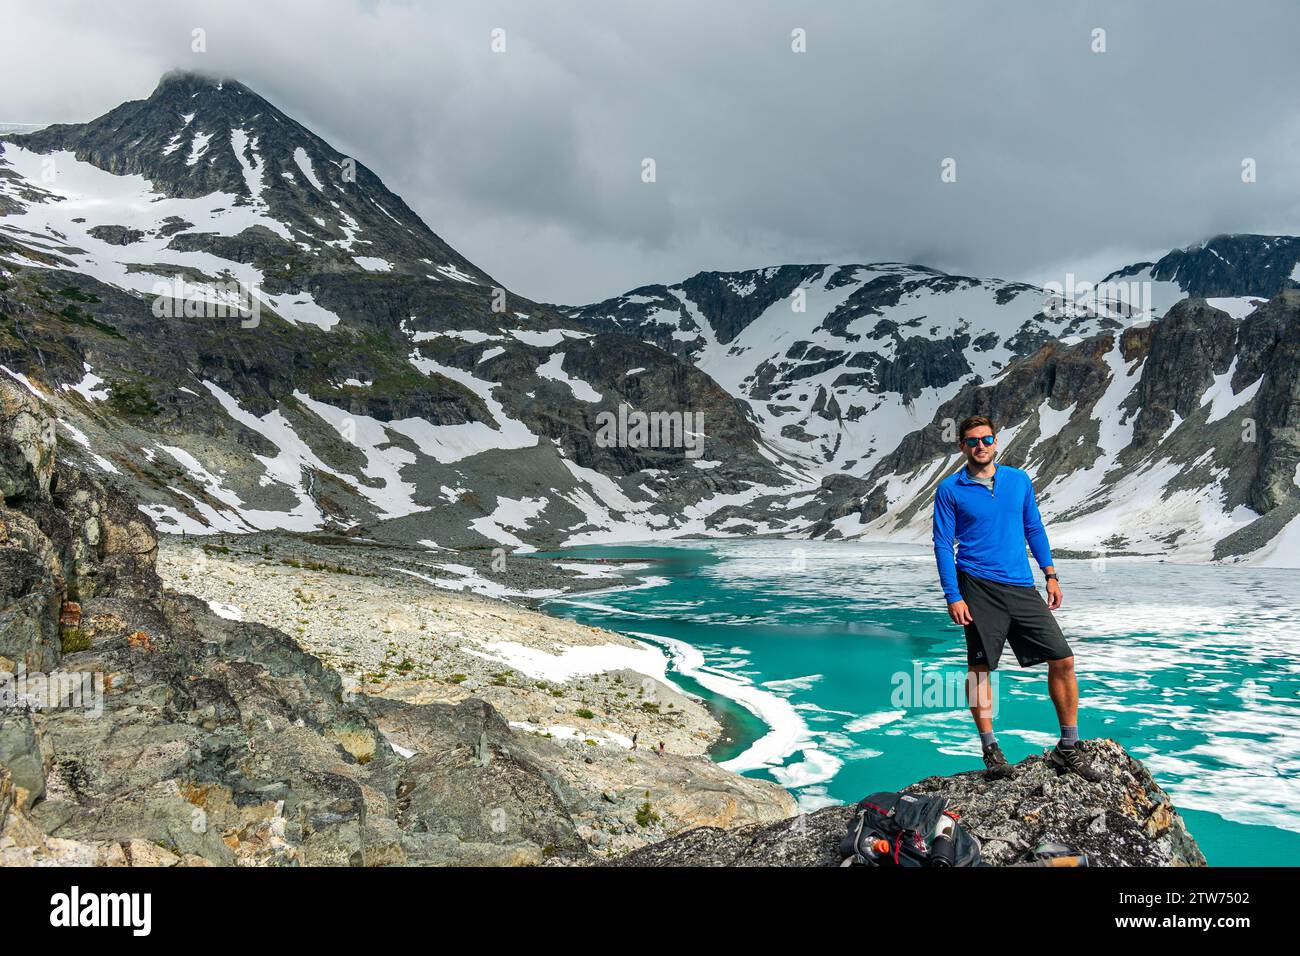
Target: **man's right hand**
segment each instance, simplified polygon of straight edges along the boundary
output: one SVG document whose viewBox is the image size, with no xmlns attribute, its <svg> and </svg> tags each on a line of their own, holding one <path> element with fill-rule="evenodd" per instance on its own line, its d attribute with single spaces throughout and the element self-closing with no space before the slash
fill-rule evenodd
<svg viewBox="0 0 1300 956">
<path fill-rule="evenodd" d="M 966 602 L 964 600 L 947 604 L 950 617 L 954 623 L 961 625 L 971 624 L 973 620 L 972 616 Z"/>
</svg>

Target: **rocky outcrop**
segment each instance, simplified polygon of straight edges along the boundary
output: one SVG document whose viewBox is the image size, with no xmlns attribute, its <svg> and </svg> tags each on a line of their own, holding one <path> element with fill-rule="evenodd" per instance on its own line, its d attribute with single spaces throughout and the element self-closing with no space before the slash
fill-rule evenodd
<svg viewBox="0 0 1300 956">
<path fill-rule="evenodd" d="M 0 493 L 6 504 L 23 501 L 35 496 L 48 496 L 55 463 L 55 440 L 52 423 L 30 396 L 10 383 L 0 390 Z"/>
<path fill-rule="evenodd" d="M 1072 774 L 1061 776 L 1047 762 L 1046 753 L 1022 759 L 1008 779 L 989 782 L 981 771 L 929 777 L 904 789 L 909 792 L 943 795 L 966 828 L 981 840 L 983 861 L 996 866 L 1027 862 L 1034 847 L 1045 842 L 1060 843 L 1088 856 L 1089 866 L 1205 866 L 1206 861 L 1169 798 L 1142 764 L 1111 739 L 1100 739 L 1081 743 L 1104 778 L 1094 784 Z M 774 824 L 751 826 L 729 831 L 707 828 L 693 830 L 625 856 L 617 864 L 635 866 L 840 866 L 839 846 L 855 811 L 851 805 L 826 808 Z"/>
<path fill-rule="evenodd" d="M 684 292 L 694 301 L 721 343 L 729 343 L 773 304 L 785 298 L 803 283 L 819 275 L 825 267 L 817 265 L 785 265 L 776 267 L 729 274 L 701 272 L 681 283 Z"/>
<path fill-rule="evenodd" d="M 1139 380 L 1127 404 L 1136 413 L 1132 445 L 1133 453 L 1141 453 L 1162 439 L 1177 416 L 1181 419 L 1190 418 L 1200 406 L 1200 401 L 1215 376 L 1229 371 L 1236 354 L 1237 322 L 1226 313 L 1210 306 L 1202 299 L 1186 299 L 1175 305 L 1155 327 Z"/>
<path fill-rule="evenodd" d="M 1263 380 L 1255 402 L 1255 411 L 1260 430 L 1258 466 L 1249 489 L 1249 503 L 1258 511 L 1265 513 L 1294 502 L 1300 495 L 1296 480 L 1297 470 L 1300 466 L 1300 292 L 1287 292 L 1266 307 L 1267 323 L 1273 328 L 1275 337 L 1269 348 L 1261 350 L 1265 364 Z"/>
<path fill-rule="evenodd" d="M 59 662 L 59 621 L 63 604 L 109 591 L 140 596 L 157 593 L 161 585 L 153 569 L 158 543 L 151 523 L 128 498 L 78 470 L 55 462 L 54 422 L 33 396 L 9 381 L 0 383 L 0 483 L 7 489 L 4 506 L 0 507 L 0 666 L 19 664 L 33 671 L 48 671 Z"/>
<path fill-rule="evenodd" d="M 0 488 L 5 496 L 0 508 L 0 669 L 12 670 L 17 665 L 40 671 L 57 663 L 59 654 L 58 619 L 66 587 L 56 545 L 45 534 L 34 514 L 48 513 L 55 466 L 53 424 L 33 398 L 11 382 L 0 382 Z"/>
<path fill-rule="evenodd" d="M 155 570 L 158 542 L 152 523 L 127 496 L 76 469 L 62 468 L 56 491 L 44 515 L 43 528 L 60 543 L 61 561 L 75 587 L 75 598 L 89 598 L 99 593 L 130 594 L 143 597 L 155 594 L 161 586 Z"/>
</svg>

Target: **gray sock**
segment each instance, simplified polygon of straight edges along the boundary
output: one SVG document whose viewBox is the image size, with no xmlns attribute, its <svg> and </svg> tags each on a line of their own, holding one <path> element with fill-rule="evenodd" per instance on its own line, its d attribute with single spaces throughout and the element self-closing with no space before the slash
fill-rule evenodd
<svg viewBox="0 0 1300 956">
<path fill-rule="evenodd" d="M 996 738 L 993 731 L 981 732 L 979 734 L 983 749 L 986 750 L 996 743 Z"/>
<path fill-rule="evenodd" d="M 1061 736 L 1058 745 L 1063 748 L 1072 748 L 1078 741 L 1078 729 L 1077 725 L 1061 725 Z"/>
</svg>

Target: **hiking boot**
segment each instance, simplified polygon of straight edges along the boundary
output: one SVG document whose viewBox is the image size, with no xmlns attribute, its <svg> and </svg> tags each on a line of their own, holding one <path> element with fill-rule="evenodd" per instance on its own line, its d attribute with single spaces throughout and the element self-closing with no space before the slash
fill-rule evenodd
<svg viewBox="0 0 1300 956">
<path fill-rule="evenodd" d="M 1051 751 L 1049 759 L 1051 764 L 1059 773 L 1072 772 L 1091 782 L 1099 782 L 1103 776 L 1093 766 L 1077 745 L 1072 747 L 1062 748 L 1059 744 Z"/>
<path fill-rule="evenodd" d="M 986 768 L 986 778 L 991 779 L 1002 779 L 1010 776 L 1013 772 L 1013 768 L 1008 762 L 999 745 L 995 742 L 983 751 L 983 758 Z"/>
</svg>

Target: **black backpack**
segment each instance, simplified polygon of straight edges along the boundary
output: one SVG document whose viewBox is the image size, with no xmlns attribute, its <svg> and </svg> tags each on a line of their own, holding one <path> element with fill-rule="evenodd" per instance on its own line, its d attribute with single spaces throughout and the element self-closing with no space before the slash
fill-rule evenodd
<svg viewBox="0 0 1300 956">
<path fill-rule="evenodd" d="M 979 839 L 961 825 L 956 814 L 946 812 L 947 798 L 931 795 L 890 792 L 879 792 L 860 800 L 857 811 L 840 846 L 842 865 L 891 866 L 917 867 L 924 866 L 981 866 Z M 950 831 L 937 840 L 935 834 L 945 816 L 951 821 Z"/>
</svg>

